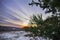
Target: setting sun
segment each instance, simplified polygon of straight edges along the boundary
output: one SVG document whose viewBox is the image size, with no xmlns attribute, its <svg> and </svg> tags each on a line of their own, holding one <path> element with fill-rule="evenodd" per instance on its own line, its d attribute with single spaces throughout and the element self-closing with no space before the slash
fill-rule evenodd
<svg viewBox="0 0 60 40">
<path fill-rule="evenodd" d="M 24 26 L 28 26 L 28 23 L 26 22 L 24 22 L 20 25 Z"/>
<path fill-rule="evenodd" d="M 23 23 L 22 26 L 28 26 L 28 24 L 27 23 Z"/>
</svg>

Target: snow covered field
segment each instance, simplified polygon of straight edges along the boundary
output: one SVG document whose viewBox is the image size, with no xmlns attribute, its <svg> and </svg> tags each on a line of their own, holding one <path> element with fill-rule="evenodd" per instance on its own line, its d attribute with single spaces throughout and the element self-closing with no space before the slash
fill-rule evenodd
<svg viewBox="0 0 60 40">
<path fill-rule="evenodd" d="M 0 33 L 0 40 L 34 40 L 33 37 L 27 37 L 23 36 L 26 34 L 30 34 L 29 33 L 22 31 L 13 31 L 9 32 L 6 32 Z M 37 40 L 46 40 L 41 38 L 39 38 L 41 39 L 37 38 Z"/>
</svg>

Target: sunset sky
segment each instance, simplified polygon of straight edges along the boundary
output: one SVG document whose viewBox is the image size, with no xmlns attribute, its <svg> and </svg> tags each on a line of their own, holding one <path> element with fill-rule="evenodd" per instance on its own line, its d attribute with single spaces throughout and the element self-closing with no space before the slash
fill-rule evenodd
<svg viewBox="0 0 60 40">
<path fill-rule="evenodd" d="M 39 7 L 34 6 L 36 5 L 32 6 L 27 5 L 32 1 L 30 0 L 0 0 L 0 25 L 5 26 L 12 26 L 17 27 L 22 25 L 25 26 L 27 25 L 30 19 L 30 18 L 33 14 L 38 15 L 36 14 L 41 14 L 42 12 L 43 18 L 44 20 L 48 15 L 49 14 L 44 14 L 45 12 Z"/>
</svg>

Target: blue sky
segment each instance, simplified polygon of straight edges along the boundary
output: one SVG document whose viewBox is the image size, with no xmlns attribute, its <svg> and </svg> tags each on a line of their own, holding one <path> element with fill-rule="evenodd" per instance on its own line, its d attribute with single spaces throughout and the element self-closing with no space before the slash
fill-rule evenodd
<svg viewBox="0 0 60 40">
<path fill-rule="evenodd" d="M 43 10 L 41 8 L 34 5 L 33 7 L 28 5 L 31 1 L 32 0 L 0 0 L 0 18 L 1 16 L 0 21 L 0 25 L 6 24 L 5 25 L 9 24 L 9 27 L 11 25 L 15 26 L 19 25 L 18 26 L 20 26 L 20 24 L 24 23 L 27 24 L 30 19 L 30 18 L 33 14 L 38 15 L 36 14 L 41 14 L 42 12 L 43 18 L 44 19 L 48 16 L 46 15 L 45 15 Z M 13 24 L 14 24 L 15 25 L 13 25 Z"/>
</svg>

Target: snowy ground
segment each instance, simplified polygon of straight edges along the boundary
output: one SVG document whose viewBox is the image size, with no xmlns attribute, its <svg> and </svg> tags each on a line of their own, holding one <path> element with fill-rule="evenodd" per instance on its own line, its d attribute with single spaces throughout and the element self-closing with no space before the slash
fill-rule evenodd
<svg viewBox="0 0 60 40">
<path fill-rule="evenodd" d="M 3 32 L 3 33 L 0 33 L 0 40 L 30 40 L 31 39 L 31 40 L 34 40 L 33 37 L 25 37 L 24 35 L 28 33 L 23 31 L 11 31 L 11 32 Z M 40 39 L 39 38 L 37 40 L 42 40 L 42 39 Z M 43 39 L 43 40 L 45 40 Z"/>
</svg>

